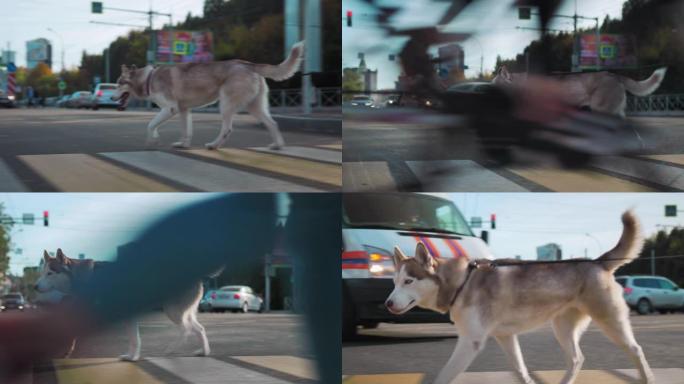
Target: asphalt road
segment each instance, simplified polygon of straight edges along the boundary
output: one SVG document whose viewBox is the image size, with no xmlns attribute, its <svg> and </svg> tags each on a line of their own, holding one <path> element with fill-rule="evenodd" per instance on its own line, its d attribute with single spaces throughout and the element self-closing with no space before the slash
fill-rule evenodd
<svg viewBox="0 0 684 384">
<path fill-rule="evenodd" d="M 204 144 L 213 140 L 218 134 L 221 124 L 220 115 L 215 113 L 193 113 L 194 136 L 191 150 L 173 150 L 170 145 L 181 136 L 179 119 L 174 118 L 160 128 L 160 143 L 152 148 L 146 145 L 146 126 L 156 113 L 152 111 L 76 110 L 71 109 L 39 108 L 0 110 L 0 191 L 108 191 L 112 192 L 137 191 L 197 190 L 240 191 L 282 191 L 339 190 L 341 183 L 341 135 L 327 132 L 303 131 L 292 129 L 282 130 L 287 146 L 284 151 L 269 151 L 265 149 L 272 141 L 265 127 L 248 115 L 238 115 L 234 121 L 234 131 L 224 148 L 219 151 L 204 150 Z"/>
<path fill-rule="evenodd" d="M 313 366 L 313 357 L 307 348 L 305 329 L 299 316 L 288 314 L 199 314 L 199 321 L 206 329 L 212 352 L 210 357 L 195 357 L 192 353 L 200 347 L 199 341 L 191 337 L 181 348 L 174 352 L 164 351 L 178 336 L 178 329 L 160 312 L 156 312 L 142 318 L 139 324 L 142 343 L 142 360 L 136 363 L 118 362 L 118 356 L 126 352 L 128 340 L 124 326 L 117 326 L 105 332 L 79 341 L 71 359 L 56 359 L 34 367 L 33 372 L 15 384 L 29 384 L 58 383 L 62 384 L 87 383 L 107 384 L 112 383 L 136 384 L 141 383 L 198 384 L 239 383 L 260 384 L 313 383 L 316 376 Z"/>
<path fill-rule="evenodd" d="M 397 384 L 408 383 L 431 382 L 450 356 L 458 339 L 454 328 L 449 324 L 382 324 L 375 330 L 362 330 L 360 340 L 343 344 L 343 374 L 351 377 L 349 383 L 372 382 L 362 375 L 375 375 L 375 382 L 382 382 L 383 375 L 402 373 L 406 376 L 395 375 Z M 651 367 L 666 372 L 673 368 L 683 369 L 679 374 L 684 374 L 684 314 L 633 316 L 631 319 L 636 338 L 642 347 Z M 613 370 L 635 368 L 624 352 L 609 341 L 598 328 L 592 325 L 581 339 L 580 346 L 586 358 L 582 371 L 607 371 L 606 375 L 618 381 L 604 381 L 608 383 L 634 383 Z M 556 371 L 565 369 L 563 355 L 550 327 L 545 327 L 520 336 L 521 349 L 529 371 Z M 470 373 L 500 372 L 511 370 L 505 356 L 495 341 L 489 340 L 485 348 L 468 369 Z M 662 382 L 682 383 L 684 376 L 678 376 L 677 381 L 657 381 Z M 555 383 L 541 379 L 537 383 Z M 537 373 L 538 380 L 544 373 Z M 491 383 L 482 379 L 481 384 Z"/>
<path fill-rule="evenodd" d="M 497 167 L 481 152 L 475 132 L 458 123 L 448 129 L 436 126 L 411 122 L 408 116 L 391 123 L 351 121 L 345 116 L 343 125 L 344 137 L 344 189 L 349 191 L 370 190 L 404 190 L 444 192 L 467 191 L 488 192 L 511 191 L 677 191 L 684 189 L 684 147 L 684 117 L 635 117 L 629 119 L 638 125 L 637 130 L 645 142 L 644 156 L 634 159 L 612 156 L 599 156 L 585 169 L 563 169 L 553 156 L 517 151 L 516 156 L 517 162 L 510 166 Z"/>
</svg>

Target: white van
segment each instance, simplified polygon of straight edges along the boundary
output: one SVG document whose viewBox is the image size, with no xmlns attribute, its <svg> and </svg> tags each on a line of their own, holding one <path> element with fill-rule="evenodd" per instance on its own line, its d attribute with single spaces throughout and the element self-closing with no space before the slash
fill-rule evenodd
<svg viewBox="0 0 684 384">
<path fill-rule="evenodd" d="M 424 194 L 396 193 L 349 193 L 343 195 L 343 245 L 342 260 L 343 310 L 342 315 L 343 339 L 349 339 L 355 335 L 358 326 L 373 328 L 380 322 L 448 322 L 448 317 L 435 312 L 416 308 L 400 316 L 392 315 L 383 304 L 393 288 L 392 276 L 394 272 L 392 253 L 395 246 L 399 246 L 406 255 L 413 255 L 416 245 L 420 241 L 426 245 L 434 257 L 443 258 L 468 257 L 472 259 L 492 258 L 490 250 L 482 239 L 475 236 L 456 205 L 450 200 Z"/>
</svg>

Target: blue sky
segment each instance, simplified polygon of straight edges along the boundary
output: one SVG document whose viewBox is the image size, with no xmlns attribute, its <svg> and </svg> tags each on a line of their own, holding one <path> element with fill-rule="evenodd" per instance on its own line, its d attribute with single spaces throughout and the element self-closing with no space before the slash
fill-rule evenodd
<svg viewBox="0 0 684 384">
<path fill-rule="evenodd" d="M 483 0 L 469 7 L 447 27 L 447 31 L 462 32 L 475 32 L 475 37 L 461 43 L 465 51 L 465 61 L 469 68 L 466 72 L 466 77 L 474 77 L 479 73 L 480 55 L 484 56 L 484 72 L 493 71 L 497 55 L 507 58 L 513 58 L 517 53 L 521 53 L 525 46 L 538 37 L 537 32 L 517 29 L 515 27 L 538 27 L 538 19 L 523 21 L 517 20 L 517 11 L 511 7 L 513 0 Z M 394 62 L 388 60 L 388 53 L 396 53 L 400 50 L 404 40 L 396 38 L 388 39 L 374 25 L 373 10 L 358 0 L 343 0 L 342 11 L 352 10 L 354 15 L 354 25 L 350 28 L 343 24 L 343 67 L 354 67 L 358 65 L 358 52 L 365 52 L 367 64 L 370 68 L 379 70 L 378 87 L 383 88 L 393 87 L 399 71 Z M 417 0 L 408 2 L 393 0 L 384 0 L 381 4 L 404 4 L 404 11 L 393 18 L 394 26 L 414 27 L 434 25 L 448 6 L 448 2 L 439 2 L 427 0 Z M 604 18 L 606 14 L 613 18 L 620 18 L 623 0 L 576 0 L 579 15 Z M 556 19 L 550 28 L 572 31 L 572 19 Z M 570 15 L 574 13 L 575 1 L 566 0 L 557 13 Z M 581 21 L 579 27 L 593 27 L 593 21 Z"/>
<path fill-rule="evenodd" d="M 23 213 L 33 213 L 38 219 L 34 225 L 15 225 L 11 232 L 13 249 L 22 248 L 22 254 L 11 253 L 10 271 L 15 274 L 20 274 L 24 267 L 38 265 L 44 249 L 52 252 L 61 247 L 68 256 L 76 258 L 79 253 L 84 253 L 85 257 L 100 260 L 106 260 L 116 256 L 116 247 L 130 241 L 148 224 L 177 207 L 214 196 L 208 193 L 183 193 L 179 194 L 163 193 L 0 193 L 0 201 L 4 206 L 6 214 L 20 218 Z M 51 218 L 49 227 L 43 227 L 42 214 L 47 209 Z"/>
<path fill-rule="evenodd" d="M 91 54 L 100 53 L 111 42 L 119 36 L 127 34 L 131 27 L 90 24 L 90 20 L 146 26 L 148 24 L 147 15 L 106 10 L 107 6 L 118 8 L 146 11 L 151 7 L 158 12 L 172 13 L 174 22 L 183 21 L 189 11 L 195 15 L 202 15 L 204 0 L 103 0 L 105 9 L 103 14 L 91 14 L 91 0 L 2 0 L 2 20 L 0 24 L 0 47 L 5 50 L 9 41 L 12 50 L 17 51 L 17 65 L 22 66 L 26 65 L 26 41 L 38 38 L 46 38 L 52 42 L 53 50 L 53 69 L 61 69 L 60 58 L 62 47 L 59 37 L 46 29 L 51 27 L 64 38 L 66 67 L 70 68 L 79 65 L 84 50 Z M 154 20 L 154 27 L 159 28 L 170 19 L 165 16 L 157 16 Z"/>
<path fill-rule="evenodd" d="M 477 215 L 488 221 L 491 213 L 495 213 L 497 217 L 497 228 L 491 231 L 486 223 L 484 229 L 490 230 L 490 246 L 496 257 L 514 257 L 519 254 L 524 259 L 536 259 L 536 247 L 551 242 L 559 243 L 562 247 L 564 258 L 585 257 L 585 249 L 589 258 L 596 258 L 616 244 L 622 231 L 620 216 L 626 209 L 633 208 L 641 221 L 646 235 L 655 234 L 660 228 L 656 225 L 675 225 L 684 226 L 684 212 L 673 218 L 664 216 L 664 205 L 675 204 L 684 211 L 684 193 L 478 193 L 467 194 L 439 194 L 439 196 L 450 198 L 456 203 L 467 219 Z"/>
</svg>

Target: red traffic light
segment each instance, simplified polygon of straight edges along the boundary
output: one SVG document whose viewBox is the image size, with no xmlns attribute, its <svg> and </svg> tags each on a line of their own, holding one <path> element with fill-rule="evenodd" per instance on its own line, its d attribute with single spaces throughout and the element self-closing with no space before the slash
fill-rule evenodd
<svg viewBox="0 0 684 384">
<path fill-rule="evenodd" d="M 347 26 L 350 27 L 352 26 L 352 12 L 351 10 L 347 10 L 346 17 L 347 22 Z"/>
<path fill-rule="evenodd" d="M 45 227 L 49 226 L 49 213 L 47 210 L 43 212 L 43 217 L 44 225 Z"/>
<path fill-rule="evenodd" d="M 491 214 L 490 218 L 491 228 L 491 229 L 495 229 L 496 227 L 496 214 Z"/>
</svg>

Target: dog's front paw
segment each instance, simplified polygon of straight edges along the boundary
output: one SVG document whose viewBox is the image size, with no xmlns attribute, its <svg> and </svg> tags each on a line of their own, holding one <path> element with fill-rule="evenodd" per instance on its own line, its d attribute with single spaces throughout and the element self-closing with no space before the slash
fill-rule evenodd
<svg viewBox="0 0 684 384">
<path fill-rule="evenodd" d="M 119 358 L 122 361 L 136 362 L 137 361 L 140 359 L 140 356 L 132 356 L 128 354 L 126 354 L 119 356 Z"/>
<path fill-rule="evenodd" d="M 215 150 L 219 147 L 214 143 L 206 143 L 205 146 L 206 149 L 211 150 Z"/>
<path fill-rule="evenodd" d="M 207 356 L 211 353 L 209 351 L 205 351 L 205 350 L 201 348 L 193 352 L 193 355 L 196 356 Z"/>
<path fill-rule="evenodd" d="M 269 145 L 269 149 L 274 150 L 281 150 L 284 145 L 284 143 L 282 143 L 274 142 Z"/>
<path fill-rule="evenodd" d="M 178 149 L 186 149 L 190 148 L 190 143 L 186 141 L 180 141 L 172 143 L 172 147 Z"/>
<path fill-rule="evenodd" d="M 155 147 L 159 145 L 159 139 L 157 138 L 148 138 L 146 141 L 146 146 L 149 147 Z"/>
</svg>

